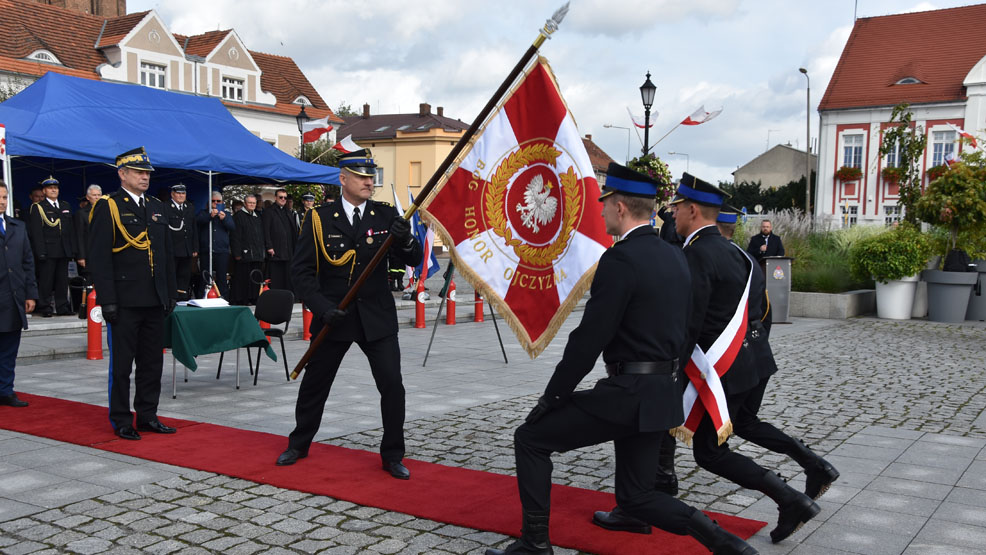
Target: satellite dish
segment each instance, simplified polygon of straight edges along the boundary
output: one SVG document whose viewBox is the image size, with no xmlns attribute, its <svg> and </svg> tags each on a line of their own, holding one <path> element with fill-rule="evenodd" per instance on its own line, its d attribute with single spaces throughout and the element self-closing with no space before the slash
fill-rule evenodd
<svg viewBox="0 0 986 555">
<path fill-rule="evenodd" d="M 761 204 L 758 204 L 754 206 L 754 208 L 755 212 L 759 214 L 762 213 L 763 208 Z"/>
</svg>

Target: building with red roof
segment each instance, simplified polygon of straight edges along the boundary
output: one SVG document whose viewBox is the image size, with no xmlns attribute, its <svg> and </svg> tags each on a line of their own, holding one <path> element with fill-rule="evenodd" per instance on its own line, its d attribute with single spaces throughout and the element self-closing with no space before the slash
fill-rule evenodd
<svg viewBox="0 0 986 555">
<path fill-rule="evenodd" d="M 927 151 L 920 161 L 923 185 L 928 183 L 927 170 L 942 163 L 950 155 L 970 146 L 960 143 L 958 134 L 949 124 L 975 135 L 986 129 L 986 49 L 979 41 L 986 26 L 986 4 L 858 19 L 819 106 L 820 119 L 819 164 L 814 214 L 818 217 L 848 225 L 859 223 L 892 223 L 900 218 L 897 183 L 882 176 L 883 169 L 896 164 L 895 154 L 880 156 L 880 145 L 894 106 L 905 102 L 910 104 L 916 127 L 928 137 Z M 839 179 L 836 171 L 845 166 L 859 168 L 859 179 Z"/>
</svg>

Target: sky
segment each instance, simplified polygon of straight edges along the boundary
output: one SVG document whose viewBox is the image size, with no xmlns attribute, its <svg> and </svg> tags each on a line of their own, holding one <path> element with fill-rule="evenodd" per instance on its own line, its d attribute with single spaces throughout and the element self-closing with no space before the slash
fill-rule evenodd
<svg viewBox="0 0 986 555">
<path fill-rule="evenodd" d="M 642 134 L 636 134 L 626 109 L 644 117 L 639 89 L 648 71 L 657 88 L 652 114 L 651 145 L 702 105 L 708 110 L 723 108 L 722 115 L 700 126 L 679 126 L 651 150 L 671 166 L 676 178 L 685 170 L 710 182 L 733 181 L 730 173 L 778 143 L 804 149 L 806 140 L 806 76 L 798 71 L 804 67 L 810 80 L 811 138 L 816 142 L 819 121 L 817 107 L 852 29 L 855 18 L 976 4 L 957 0 L 837 0 L 802 2 L 783 0 L 573 0 L 559 30 L 539 50 L 549 62 L 579 129 L 618 162 L 640 154 Z M 232 28 L 250 50 L 292 57 L 332 109 L 346 103 L 359 112 L 366 103 L 374 114 L 417 112 L 421 102 L 444 107 L 444 114 L 470 124 L 563 0 L 364 0 L 360 2 L 337 0 L 128 0 L 129 13 L 154 9 L 174 32 L 187 35 Z"/>
</svg>

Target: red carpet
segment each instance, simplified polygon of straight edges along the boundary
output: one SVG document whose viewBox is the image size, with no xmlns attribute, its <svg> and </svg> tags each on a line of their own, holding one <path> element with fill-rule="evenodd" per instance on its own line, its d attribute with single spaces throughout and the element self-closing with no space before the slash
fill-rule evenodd
<svg viewBox="0 0 986 555">
<path fill-rule="evenodd" d="M 286 447 L 286 437 L 184 420 L 162 419 L 164 423 L 179 428 L 177 435 L 142 434 L 142 441 L 122 441 L 111 432 L 106 408 L 70 401 L 18 393 L 31 407 L 19 409 L 0 407 L 0 428 L 133 456 L 142 459 L 217 473 L 294 490 L 303 491 L 464 527 L 518 536 L 521 512 L 515 477 L 404 459 L 413 476 L 410 481 L 394 480 L 381 471 L 379 454 L 316 443 L 312 445 L 308 457 L 289 467 L 275 467 L 274 460 Z M 652 553 L 657 554 L 709 553 L 690 537 L 670 535 L 655 529 L 651 535 L 608 532 L 590 524 L 592 511 L 611 508 L 616 503 L 612 494 L 559 485 L 552 488 L 551 538 L 554 545 L 600 554 Z M 731 516 L 710 513 L 722 526 L 739 536 L 747 539 L 766 523 Z"/>
</svg>

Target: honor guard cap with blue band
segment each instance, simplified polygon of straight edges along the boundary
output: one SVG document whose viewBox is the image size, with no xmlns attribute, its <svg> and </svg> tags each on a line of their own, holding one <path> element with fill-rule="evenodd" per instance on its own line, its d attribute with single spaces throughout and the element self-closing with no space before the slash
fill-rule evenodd
<svg viewBox="0 0 986 555">
<path fill-rule="evenodd" d="M 345 169 L 357 175 L 368 177 L 375 177 L 377 165 L 376 165 L 369 149 L 363 149 L 344 154 L 339 158 L 338 165 L 340 169 Z"/>
<path fill-rule="evenodd" d="M 155 171 L 151 165 L 148 157 L 143 147 L 139 147 L 121 154 L 116 157 L 116 167 L 119 169 L 128 168 L 140 171 Z"/>
<path fill-rule="evenodd" d="M 181 183 L 176 184 L 171 186 L 171 191 L 177 193 L 187 193 L 187 189 L 186 185 L 182 183 Z"/>
<path fill-rule="evenodd" d="M 611 161 L 607 169 L 606 179 L 599 201 L 614 193 L 630 196 L 645 198 L 656 200 L 658 188 L 664 184 L 643 174 Z"/>
<path fill-rule="evenodd" d="M 741 211 L 732 206 L 727 204 L 723 204 L 717 217 L 717 222 L 731 224 L 737 223 Z"/>
<path fill-rule="evenodd" d="M 45 187 L 52 186 L 59 187 L 59 181 L 52 176 L 50 176 L 39 183 L 42 188 Z"/>
<path fill-rule="evenodd" d="M 695 177 L 688 173 L 684 173 L 680 181 L 674 198 L 668 204 L 676 204 L 687 200 L 704 205 L 718 207 L 722 206 L 724 202 L 730 195 L 713 185 Z"/>
<path fill-rule="evenodd" d="M 311 193 L 306 193 L 301 196 L 303 201 L 316 201 L 315 196 Z"/>
</svg>

